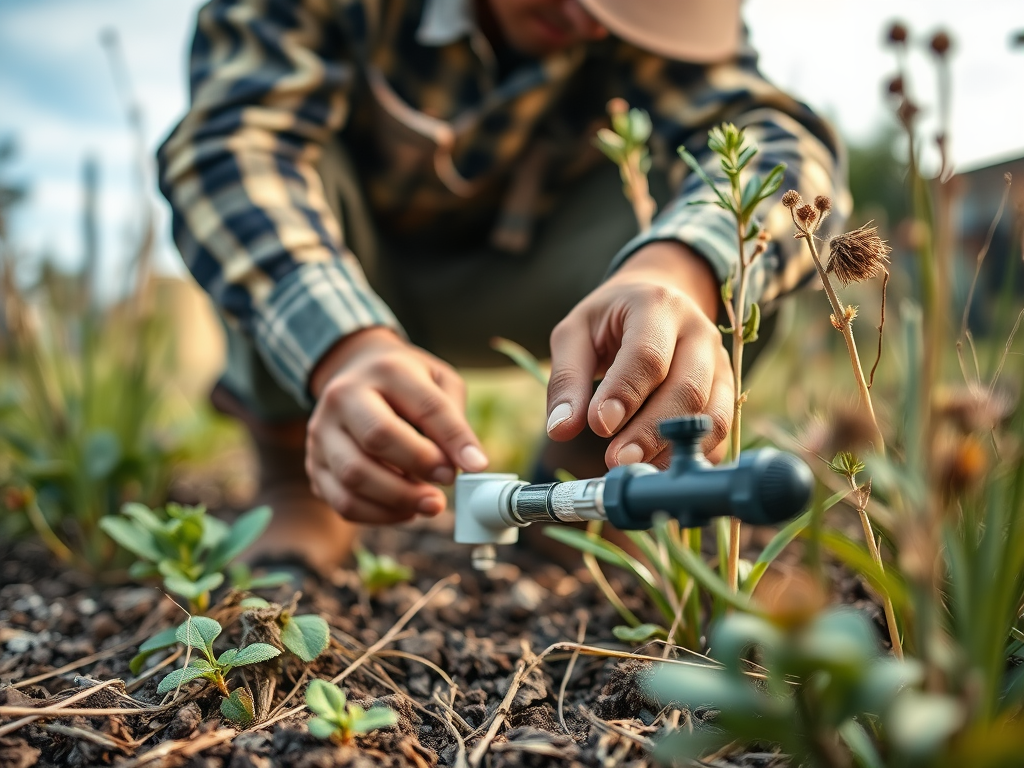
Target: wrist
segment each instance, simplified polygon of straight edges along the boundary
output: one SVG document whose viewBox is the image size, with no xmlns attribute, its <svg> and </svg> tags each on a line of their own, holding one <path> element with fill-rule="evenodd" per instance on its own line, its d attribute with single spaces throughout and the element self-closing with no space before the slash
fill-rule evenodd
<svg viewBox="0 0 1024 768">
<path fill-rule="evenodd" d="M 710 320 L 717 321 L 721 299 L 719 282 L 709 262 L 688 246 L 678 241 L 656 241 L 643 246 L 627 259 L 614 275 L 629 279 L 646 274 L 660 282 L 665 282 L 689 296 Z"/>
<path fill-rule="evenodd" d="M 333 376 L 354 359 L 369 349 L 401 345 L 405 343 L 395 331 L 385 326 L 373 326 L 358 330 L 339 339 L 320 359 L 314 367 L 309 379 L 309 391 L 315 400 L 319 400 L 322 392 Z"/>
</svg>

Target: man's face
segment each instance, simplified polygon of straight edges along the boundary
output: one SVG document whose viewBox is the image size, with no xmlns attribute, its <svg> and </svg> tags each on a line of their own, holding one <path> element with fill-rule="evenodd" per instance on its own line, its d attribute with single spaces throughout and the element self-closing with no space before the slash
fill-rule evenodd
<svg viewBox="0 0 1024 768">
<path fill-rule="evenodd" d="M 503 37 L 510 47 L 524 54 L 539 57 L 570 47 L 578 43 L 601 39 L 607 36 L 608 31 L 583 9 L 577 0 L 488 0 L 491 11 Z"/>
</svg>

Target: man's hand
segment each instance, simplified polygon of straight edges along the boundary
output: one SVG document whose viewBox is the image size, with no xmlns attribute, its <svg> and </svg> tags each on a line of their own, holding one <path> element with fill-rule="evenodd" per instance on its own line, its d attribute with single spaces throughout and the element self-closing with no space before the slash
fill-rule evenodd
<svg viewBox="0 0 1024 768">
<path fill-rule="evenodd" d="M 373 327 L 346 337 L 321 360 L 311 377 L 311 390 L 317 402 L 309 423 L 306 452 L 306 469 L 314 492 L 350 521 L 376 524 L 397 523 L 421 514 L 433 516 L 445 509 L 445 495 L 431 483 L 449 484 L 455 480 L 455 466 L 467 471 L 482 471 L 488 461 L 464 415 L 465 394 L 463 381 L 449 365 L 406 342 L 388 328 Z"/>
<path fill-rule="evenodd" d="M 715 322 L 720 299 L 718 284 L 707 263 L 685 246 L 675 242 L 656 242 L 636 253 L 610 278 L 581 301 L 551 334 L 552 370 L 548 391 L 548 434 L 557 441 L 577 436 L 587 423 L 598 436 L 613 437 L 605 456 L 608 467 L 644 461 L 667 467 L 670 456 L 667 442 L 657 433 L 659 421 L 684 414 L 708 413 L 715 426 L 703 446 L 713 461 L 722 458 L 733 409 L 734 391 L 730 360 Z M 592 381 L 603 374 L 603 380 L 594 394 Z"/>
</svg>

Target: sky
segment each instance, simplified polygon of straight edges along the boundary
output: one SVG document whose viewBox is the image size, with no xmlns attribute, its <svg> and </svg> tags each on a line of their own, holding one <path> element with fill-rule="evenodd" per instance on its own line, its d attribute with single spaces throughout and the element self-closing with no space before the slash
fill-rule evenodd
<svg viewBox="0 0 1024 768">
<path fill-rule="evenodd" d="M 143 112 L 147 158 L 186 110 L 186 55 L 199 3 L 192 0 L 0 0 L 0 137 L 14 136 L 20 150 L 9 176 L 30 186 L 30 195 L 11 221 L 12 240 L 21 252 L 33 257 L 45 253 L 69 267 L 81 260 L 81 176 L 84 157 L 93 156 L 101 166 L 100 247 L 104 271 L 114 277 L 123 271 L 138 205 L 150 202 L 158 213 L 158 265 L 167 272 L 182 271 L 170 238 L 167 206 L 156 191 L 150 166 L 140 201 L 133 163 L 133 141 L 100 35 L 104 29 L 117 29 L 132 84 Z M 745 0 L 744 14 L 765 75 L 833 120 L 847 139 L 862 142 L 893 121 L 882 89 L 895 70 L 892 52 L 882 43 L 892 19 L 904 20 L 913 32 L 912 91 L 922 105 L 934 103 L 935 86 L 925 47 L 935 29 L 946 28 L 954 38 L 952 156 L 959 169 L 977 166 L 1000 157 L 1024 155 L 1024 47 L 1010 48 L 1013 33 L 1024 30 L 1023 0 L 771 0 Z"/>
</svg>

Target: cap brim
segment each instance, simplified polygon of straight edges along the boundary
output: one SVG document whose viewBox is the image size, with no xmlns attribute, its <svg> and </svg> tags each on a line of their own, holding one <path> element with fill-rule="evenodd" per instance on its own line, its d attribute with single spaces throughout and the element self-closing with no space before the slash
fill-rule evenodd
<svg viewBox="0 0 1024 768">
<path fill-rule="evenodd" d="M 741 35 L 740 0 L 579 0 L 582 6 L 600 23 L 615 35 L 640 48 L 670 59 L 699 63 L 710 63 L 726 60 L 734 56 L 739 50 Z"/>
</svg>

